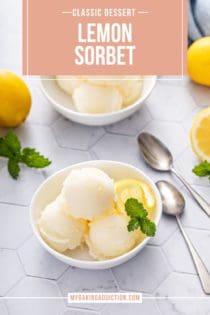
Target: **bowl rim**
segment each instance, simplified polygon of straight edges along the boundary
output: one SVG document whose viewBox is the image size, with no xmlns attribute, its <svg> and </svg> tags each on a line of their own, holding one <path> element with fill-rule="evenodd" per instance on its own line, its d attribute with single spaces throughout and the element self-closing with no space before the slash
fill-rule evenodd
<svg viewBox="0 0 210 315">
<path fill-rule="evenodd" d="M 53 174 L 46 179 L 38 188 L 34 194 L 31 201 L 29 208 L 30 223 L 32 230 L 34 234 L 41 244 L 48 252 L 61 261 L 66 261 L 71 266 L 75 266 L 79 268 L 88 269 L 105 269 L 108 265 L 107 269 L 111 266 L 115 266 L 119 265 L 135 256 L 147 243 L 152 237 L 147 237 L 141 242 L 136 246 L 128 252 L 124 254 L 114 258 L 100 261 L 95 260 L 82 260 L 75 258 L 70 257 L 58 252 L 49 246 L 43 239 L 40 234 L 38 230 L 37 225 L 33 217 L 34 209 L 34 205 L 43 187 L 47 185 L 50 181 L 62 173 L 75 168 L 76 167 L 93 166 L 98 167 L 94 164 L 98 163 L 107 164 L 113 165 L 114 164 L 132 169 L 146 180 L 150 184 L 154 191 L 157 202 L 157 207 L 156 211 L 157 215 L 155 222 L 158 227 L 162 214 L 162 204 L 161 197 L 157 188 L 155 184 L 152 179 L 148 176 L 141 170 L 134 166 L 130 164 L 122 162 L 107 160 L 92 160 L 74 164 L 73 164 L 58 171 Z"/>
<path fill-rule="evenodd" d="M 65 107 L 59 103 L 52 97 L 49 94 L 44 86 L 44 81 L 55 81 L 55 79 L 46 79 L 46 76 L 44 76 L 40 76 L 40 83 L 41 89 L 46 98 L 58 109 L 61 110 L 67 114 L 71 113 L 70 114 L 75 117 L 92 118 L 100 119 L 101 118 L 111 118 L 118 117 L 120 113 L 121 115 L 128 113 L 136 108 L 142 103 L 146 100 L 153 90 L 157 82 L 157 76 L 153 75 L 149 76 L 144 75 L 146 76 L 143 76 L 143 80 L 144 82 L 146 77 L 147 79 L 145 80 L 148 80 L 152 82 L 151 88 L 144 94 L 146 95 L 140 95 L 140 97 L 132 104 L 124 108 L 114 112 L 108 113 L 97 114 L 81 113 L 75 110 L 75 111 L 70 108 Z M 54 76 L 47 76 L 48 77 L 56 77 Z"/>
</svg>

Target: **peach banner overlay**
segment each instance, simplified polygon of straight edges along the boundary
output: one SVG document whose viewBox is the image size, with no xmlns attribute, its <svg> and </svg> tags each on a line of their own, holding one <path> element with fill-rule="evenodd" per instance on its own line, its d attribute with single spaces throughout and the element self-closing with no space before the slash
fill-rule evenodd
<svg viewBox="0 0 210 315">
<path fill-rule="evenodd" d="M 23 75 L 83 75 L 87 74 L 98 75 L 135 75 L 139 74 L 146 75 L 184 75 L 186 71 L 187 27 L 187 0 L 85 0 L 23 0 Z"/>
</svg>

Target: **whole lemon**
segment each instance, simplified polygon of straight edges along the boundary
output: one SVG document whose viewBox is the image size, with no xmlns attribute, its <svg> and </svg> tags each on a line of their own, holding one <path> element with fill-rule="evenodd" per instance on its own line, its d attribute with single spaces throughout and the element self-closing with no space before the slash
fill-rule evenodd
<svg viewBox="0 0 210 315">
<path fill-rule="evenodd" d="M 188 52 L 188 69 L 189 75 L 194 82 L 207 86 L 210 86 L 210 37 L 204 37 L 196 41 L 189 47 Z"/>
<path fill-rule="evenodd" d="M 0 70 L 0 127 L 15 127 L 21 124 L 25 120 L 29 113 L 31 106 L 31 95 L 29 90 L 27 86 L 23 80 L 15 74 L 9 71 L 4 70 Z"/>
</svg>

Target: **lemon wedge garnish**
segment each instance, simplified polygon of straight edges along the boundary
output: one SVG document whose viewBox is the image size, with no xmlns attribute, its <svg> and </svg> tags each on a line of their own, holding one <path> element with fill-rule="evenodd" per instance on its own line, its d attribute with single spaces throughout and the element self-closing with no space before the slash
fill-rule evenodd
<svg viewBox="0 0 210 315">
<path fill-rule="evenodd" d="M 155 197 L 153 192 L 149 185 L 142 181 L 135 180 L 131 179 L 125 179 L 127 180 L 122 180 L 115 183 L 115 189 L 117 197 L 117 206 L 120 211 L 123 212 L 125 211 L 125 205 L 126 201 L 130 198 L 134 198 L 138 200 L 139 202 L 143 203 L 146 208 L 149 209 L 153 209 L 155 205 Z"/>
<path fill-rule="evenodd" d="M 192 126 L 191 131 L 191 142 L 193 150 L 200 160 L 201 159 L 203 161 L 207 160 L 206 161 L 210 162 L 210 107 L 209 107 L 198 114 L 195 119 Z"/>
</svg>

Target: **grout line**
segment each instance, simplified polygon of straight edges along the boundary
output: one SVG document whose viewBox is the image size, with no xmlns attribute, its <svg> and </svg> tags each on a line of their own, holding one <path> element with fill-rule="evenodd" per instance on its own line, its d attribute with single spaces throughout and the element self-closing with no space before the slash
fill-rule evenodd
<svg viewBox="0 0 210 315">
<path fill-rule="evenodd" d="M 60 280 L 67 271 L 72 268 L 71 266 L 67 265 L 67 267 L 56 280 L 56 282 L 59 282 Z M 60 288 L 60 287 L 59 286 L 59 288 Z M 61 291 L 61 290 L 60 289 L 60 291 Z"/>
<path fill-rule="evenodd" d="M 28 274 L 26 271 L 26 278 L 30 278 L 34 279 L 45 280 L 50 281 L 54 283 L 56 283 L 56 279 L 52 278 L 45 277 L 43 276 L 44 277 L 40 276 Z"/>
<path fill-rule="evenodd" d="M 18 251 L 16 251 L 17 256 L 20 263 L 23 269 L 24 275 L 27 276 L 27 271 L 26 273 L 25 267 L 22 261 Z"/>
<path fill-rule="evenodd" d="M 0 200 L 0 205 L 7 205 L 19 207 L 28 208 L 29 207 L 29 203 L 28 205 L 24 204 L 26 205 L 15 203 L 14 203 L 3 201 Z"/>
<path fill-rule="evenodd" d="M 13 289 L 17 287 L 17 285 L 23 281 L 26 277 L 25 274 L 19 279 L 19 280 L 14 283 L 12 287 L 7 290 L 7 292 L 6 292 L 4 297 L 2 297 L 2 300 L 6 299 L 5 300 L 8 298 L 8 294 L 10 294 L 10 293 Z M 1 297 L 0 299 L 1 301 Z"/>
<path fill-rule="evenodd" d="M 120 132 L 111 131 L 106 129 L 106 134 L 113 135 L 117 136 L 122 137 L 134 138 L 136 135 L 137 134 L 130 135 L 132 134 L 127 134 Z"/>
<path fill-rule="evenodd" d="M 110 268 L 109 270 L 113 278 L 116 285 L 118 291 L 120 291 L 121 290 L 118 282 L 116 277 L 115 276 L 114 271 L 113 273 L 113 268 Z"/>
<path fill-rule="evenodd" d="M 89 139 L 88 148 L 87 146 L 87 151 L 91 150 L 94 146 L 104 138 L 106 134 L 106 131 L 104 127 L 103 129 L 104 133 L 97 139 L 92 143 L 90 143 L 91 141 L 91 139 Z"/>
<path fill-rule="evenodd" d="M 179 231 L 181 233 L 178 228 L 178 224 L 176 227 L 176 228 L 169 236 L 162 244 L 161 242 L 161 248 L 167 244 L 177 231 Z M 175 219 L 174 220 L 175 222 Z M 175 223 L 176 225 L 176 222 Z"/>
</svg>

